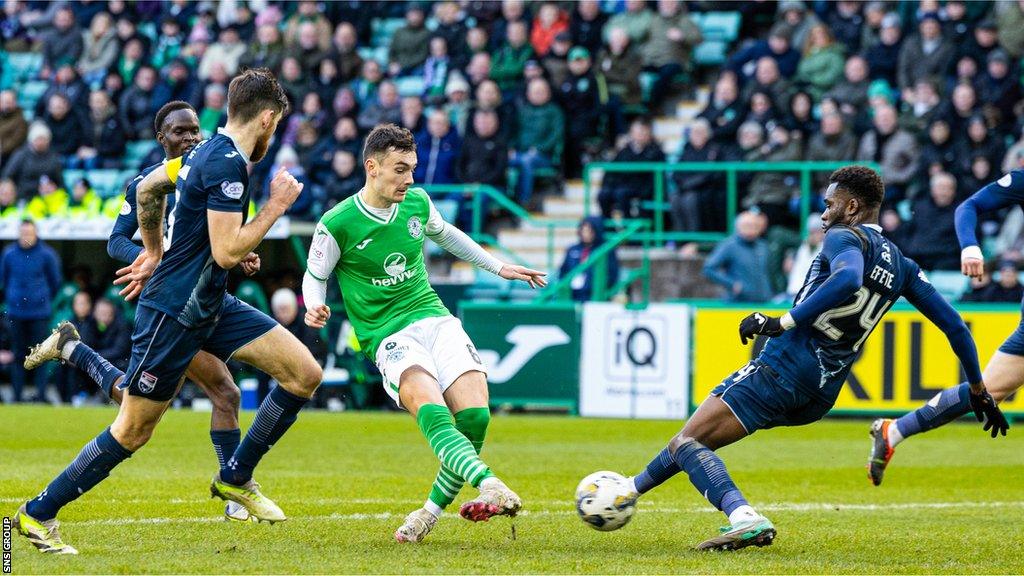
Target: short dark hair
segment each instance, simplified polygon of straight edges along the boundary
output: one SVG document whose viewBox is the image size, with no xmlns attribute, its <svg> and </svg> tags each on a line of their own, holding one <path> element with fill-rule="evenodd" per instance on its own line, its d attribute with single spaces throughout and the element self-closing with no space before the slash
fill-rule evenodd
<svg viewBox="0 0 1024 576">
<path fill-rule="evenodd" d="M 263 110 L 270 109 L 278 113 L 286 113 L 289 108 L 289 102 L 286 94 L 274 75 L 268 68 L 253 68 L 243 71 L 230 82 L 228 90 L 228 116 L 239 122 L 246 122 L 252 120 Z"/>
<path fill-rule="evenodd" d="M 391 123 L 377 125 L 366 137 L 363 149 L 363 162 L 370 158 L 385 154 L 393 148 L 401 152 L 410 152 L 416 150 L 415 138 L 410 130 Z"/>
<path fill-rule="evenodd" d="M 194 113 L 196 112 L 193 106 L 187 102 L 180 100 L 174 100 L 162 106 L 158 111 L 154 120 L 154 132 L 161 132 L 164 124 L 168 116 L 172 113 L 179 110 L 190 110 Z"/>
<path fill-rule="evenodd" d="M 884 196 L 884 184 L 878 173 L 870 168 L 860 165 L 854 165 L 841 168 L 833 172 L 828 180 L 863 202 L 867 208 L 878 208 L 882 203 Z"/>
</svg>

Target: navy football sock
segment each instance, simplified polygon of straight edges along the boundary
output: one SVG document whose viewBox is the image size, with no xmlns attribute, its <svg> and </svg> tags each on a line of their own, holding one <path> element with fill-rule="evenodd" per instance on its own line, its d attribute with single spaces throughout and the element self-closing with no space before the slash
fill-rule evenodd
<svg viewBox="0 0 1024 576">
<path fill-rule="evenodd" d="M 673 458 L 668 448 L 665 448 L 650 462 L 646 468 L 634 477 L 634 482 L 637 490 L 641 495 L 660 485 L 681 471 L 680 467 Z"/>
<path fill-rule="evenodd" d="M 235 429 L 226 430 L 211 430 L 210 435 L 218 461 L 219 466 L 222 468 L 226 467 L 228 461 L 236 451 L 239 445 L 241 437 L 240 429 Z"/>
<path fill-rule="evenodd" d="M 723 462 L 714 452 L 695 440 L 689 439 L 678 448 L 674 456 L 675 461 L 681 469 L 687 473 L 691 482 L 699 492 L 707 498 L 710 503 L 727 515 L 741 506 L 749 505 L 730 477 Z"/>
<path fill-rule="evenodd" d="M 111 470 L 133 454 L 119 444 L 107 428 L 85 446 L 72 463 L 59 475 L 54 479 L 40 495 L 27 503 L 27 513 L 35 519 L 43 521 L 54 518 L 61 508 L 92 488 L 108 476 Z"/>
<path fill-rule="evenodd" d="M 99 385 L 107 398 L 111 398 L 111 390 L 115 382 L 125 374 L 84 343 L 77 342 L 67 360 L 69 364 L 87 373 L 90 378 Z"/>
<path fill-rule="evenodd" d="M 309 400 L 285 391 L 281 386 L 276 386 L 263 401 L 252 424 L 245 437 L 226 466 L 221 469 L 221 480 L 240 487 L 252 478 L 253 471 L 261 459 L 297 419 L 298 412 Z"/>
<path fill-rule="evenodd" d="M 896 420 L 896 426 L 903 438 L 939 427 L 952 421 L 970 412 L 971 408 L 969 398 L 970 391 L 968 383 L 963 383 L 958 386 L 945 389 L 940 392 L 920 408 L 903 416 Z"/>
</svg>

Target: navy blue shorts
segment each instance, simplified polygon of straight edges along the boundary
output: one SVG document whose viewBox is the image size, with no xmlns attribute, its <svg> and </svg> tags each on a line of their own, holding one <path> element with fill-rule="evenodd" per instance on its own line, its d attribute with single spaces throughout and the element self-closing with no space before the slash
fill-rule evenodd
<svg viewBox="0 0 1024 576">
<path fill-rule="evenodd" d="M 278 324 L 275 320 L 232 295 L 227 294 L 224 298 L 221 312 L 213 331 L 201 349 L 212 354 L 222 361 L 227 362 L 237 350 L 267 333 Z"/>
<path fill-rule="evenodd" d="M 1024 356 L 1024 317 L 1022 321 L 1014 331 L 1004 342 L 999 348 L 999 351 L 1008 354 L 1019 356 Z"/>
<path fill-rule="evenodd" d="M 712 390 L 711 395 L 721 398 L 732 411 L 748 433 L 753 433 L 757 430 L 781 426 L 795 426 L 804 425 L 820 420 L 832 407 L 833 403 L 823 401 L 806 393 L 779 377 L 775 370 L 765 364 L 752 362 L 728 377 L 720 384 Z"/>
</svg>

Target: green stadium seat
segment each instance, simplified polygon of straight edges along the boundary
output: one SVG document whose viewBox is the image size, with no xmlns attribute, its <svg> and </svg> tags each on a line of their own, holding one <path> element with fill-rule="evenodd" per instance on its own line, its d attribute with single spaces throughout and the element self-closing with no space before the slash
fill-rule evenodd
<svg viewBox="0 0 1024 576">
<path fill-rule="evenodd" d="M 123 160 L 125 166 L 136 170 L 142 167 L 140 165 L 143 158 L 152 150 L 157 146 L 150 141 L 137 141 L 135 142 L 129 142 L 126 147 L 126 153 Z"/>
<path fill-rule="evenodd" d="M 66 188 L 70 188 L 76 182 L 82 178 L 85 173 L 81 170 L 64 169 L 62 173 L 63 183 Z"/>
<path fill-rule="evenodd" d="M 705 41 L 721 41 L 727 43 L 734 41 L 738 36 L 741 20 L 741 16 L 739 12 L 705 12 L 697 23 Z"/>
<path fill-rule="evenodd" d="M 239 285 L 235 292 L 235 296 L 244 302 L 265 313 L 269 314 L 269 310 L 268 301 L 265 293 L 260 284 L 252 280 L 244 280 Z"/>
<path fill-rule="evenodd" d="M 97 194 L 103 198 L 114 196 L 120 192 L 121 184 L 123 182 L 122 171 L 113 169 L 100 169 L 88 171 L 86 175 Z M 73 184 L 73 181 L 67 185 Z"/>
<path fill-rule="evenodd" d="M 727 48 L 728 46 L 726 42 L 717 40 L 706 40 L 696 47 L 693 54 L 694 62 L 700 66 L 717 66 L 722 64 L 726 61 Z"/>
<path fill-rule="evenodd" d="M 424 82 L 422 76 L 408 76 L 406 77 L 401 77 L 396 79 L 396 87 L 400 96 L 402 97 L 413 96 L 418 97 L 424 92 Z"/>
<path fill-rule="evenodd" d="M 389 46 L 396 31 L 406 24 L 404 18 L 378 18 L 373 20 L 372 25 L 372 44 L 376 47 L 385 47 Z"/>
<path fill-rule="evenodd" d="M 927 274 L 929 280 L 936 290 L 947 300 L 955 302 L 969 289 L 969 278 L 956 271 L 934 271 Z"/>
<path fill-rule="evenodd" d="M 25 82 L 18 87 L 17 94 L 18 103 L 24 110 L 33 109 L 38 101 L 47 90 L 49 86 L 46 81 L 38 81 L 34 80 Z"/>
</svg>

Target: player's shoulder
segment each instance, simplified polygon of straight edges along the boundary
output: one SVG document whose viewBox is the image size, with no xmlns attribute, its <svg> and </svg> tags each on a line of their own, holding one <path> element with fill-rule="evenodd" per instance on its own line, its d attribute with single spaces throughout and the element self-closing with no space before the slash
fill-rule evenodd
<svg viewBox="0 0 1024 576">
<path fill-rule="evenodd" d="M 352 219 L 358 215 L 358 209 L 355 203 L 355 194 L 336 204 L 321 217 L 320 224 L 331 232 L 335 234 L 343 230 L 352 223 Z"/>
<path fill-rule="evenodd" d="M 1002 189 L 1008 192 L 1014 192 L 1018 193 L 1024 190 L 1024 169 L 1014 169 L 1004 175 L 994 182 L 996 190 Z"/>
<path fill-rule="evenodd" d="M 826 230 L 824 242 L 833 246 L 856 247 L 863 251 L 867 250 L 871 242 L 870 229 L 865 229 L 859 226 L 850 226 L 843 224 L 836 224 L 831 226 Z"/>
</svg>

